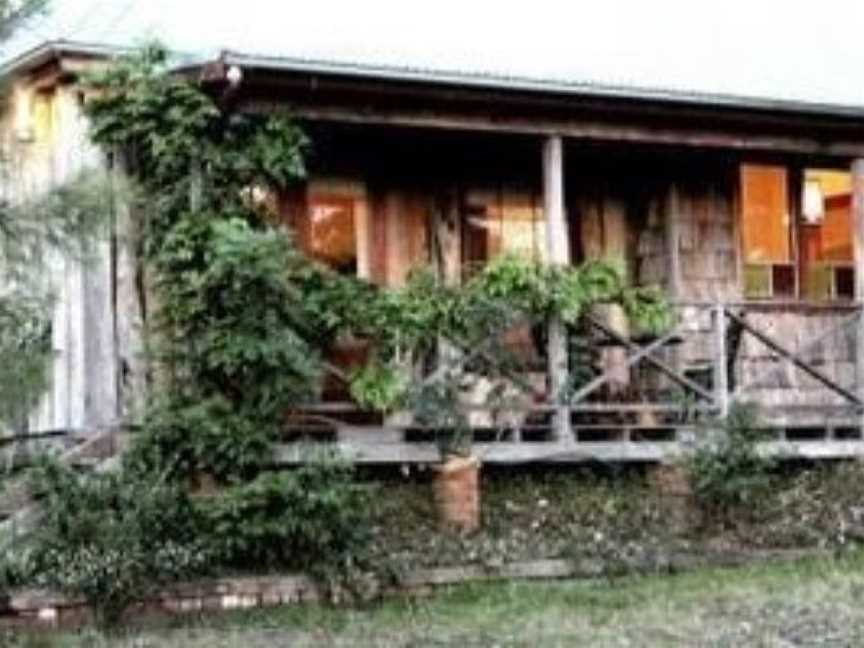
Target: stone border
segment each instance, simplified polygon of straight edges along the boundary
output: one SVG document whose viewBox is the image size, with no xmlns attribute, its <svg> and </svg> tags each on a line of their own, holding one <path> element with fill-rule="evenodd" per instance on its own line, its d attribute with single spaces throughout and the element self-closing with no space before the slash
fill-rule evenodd
<svg viewBox="0 0 864 648">
<path fill-rule="evenodd" d="M 129 616 L 156 614 L 175 614 L 225 611 L 319 602 L 328 598 L 322 588 L 306 575 L 273 575 L 275 576 L 222 578 L 181 584 L 164 590 L 155 596 L 132 607 Z M 418 595 L 430 593 L 437 587 L 473 582 L 484 582 L 500 580 L 532 580 L 572 578 L 591 579 L 600 577 L 607 573 L 608 565 L 600 560 L 578 560 L 551 559 L 506 564 L 495 567 L 476 565 L 446 567 L 418 570 L 406 576 L 398 585 L 372 588 L 375 596 Z M 20 590 L 0 601 L 0 627 L 77 627 L 91 620 L 91 613 L 83 600 L 76 600 L 44 590 Z M 741 553 L 690 554 L 672 557 L 665 563 L 627 564 L 627 573 L 642 573 L 659 570 L 677 572 L 707 567 L 734 567 L 761 562 L 798 560 L 803 558 L 826 557 L 831 553 L 819 550 L 773 550 Z"/>
</svg>

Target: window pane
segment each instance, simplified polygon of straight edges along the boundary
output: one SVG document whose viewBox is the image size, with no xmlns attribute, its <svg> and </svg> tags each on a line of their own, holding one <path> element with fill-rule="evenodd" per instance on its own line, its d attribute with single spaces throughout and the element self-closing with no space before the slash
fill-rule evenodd
<svg viewBox="0 0 864 648">
<path fill-rule="evenodd" d="M 545 227 L 542 206 L 538 194 L 529 190 L 507 189 L 499 187 L 491 190 L 472 189 L 466 192 L 463 207 L 463 261 L 469 268 L 504 253 L 515 253 L 539 260 L 545 259 Z"/>
<path fill-rule="evenodd" d="M 785 263 L 791 261 L 790 229 L 787 170 L 783 167 L 754 165 L 747 164 L 741 166 L 742 204 L 742 234 L 745 263 Z"/>
<path fill-rule="evenodd" d="M 815 219 L 810 220 L 811 225 L 819 228 L 818 245 L 815 250 L 815 261 L 853 261 L 852 247 L 851 174 L 846 172 L 817 170 L 807 170 L 805 174 L 805 187 L 811 188 L 814 198 L 818 197 L 822 208 Z M 808 222 L 805 214 L 804 222 Z"/>
<path fill-rule="evenodd" d="M 791 265 L 774 265 L 772 268 L 772 292 L 774 297 L 784 297 L 795 298 L 795 268 Z"/>
<path fill-rule="evenodd" d="M 357 257 L 355 223 L 355 207 L 354 198 L 339 196 L 310 195 L 307 220 L 301 236 L 304 249 L 309 255 L 331 266 L 338 271 L 352 274 L 356 273 Z"/>
<path fill-rule="evenodd" d="M 802 286 L 805 297 L 811 299 L 851 298 L 854 285 L 851 194 L 852 188 L 851 174 L 844 171 L 809 169 L 804 172 L 802 199 L 803 206 L 800 224 L 800 254 L 802 273 Z"/>
<path fill-rule="evenodd" d="M 854 299 L 855 282 L 854 277 L 854 272 L 853 268 L 845 267 L 839 267 L 835 269 L 835 296 L 844 299 Z"/>
</svg>

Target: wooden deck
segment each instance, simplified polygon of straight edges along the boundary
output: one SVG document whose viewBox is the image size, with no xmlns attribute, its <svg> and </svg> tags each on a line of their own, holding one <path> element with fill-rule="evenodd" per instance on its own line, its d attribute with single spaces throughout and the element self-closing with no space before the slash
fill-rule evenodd
<svg viewBox="0 0 864 648">
<path fill-rule="evenodd" d="M 601 349 L 593 376 L 565 392 L 546 394 L 529 407 L 514 406 L 519 423 L 477 425 L 473 430 L 473 451 L 487 464 L 612 462 L 655 462 L 672 460 L 722 427 L 718 424 L 736 404 L 754 406 L 758 411 L 758 426 L 765 431 L 761 451 L 782 458 L 834 459 L 864 456 L 864 361 L 861 305 L 853 303 L 812 304 L 767 302 L 705 303 L 678 303 L 676 326 L 661 336 L 635 338 L 619 332 L 598 317 L 591 317 L 579 335 L 592 337 L 593 347 Z M 278 461 L 283 464 L 302 463 L 310 448 L 322 444 L 338 450 L 354 462 L 366 464 L 433 463 L 439 459 L 436 431 L 404 422 L 405 416 L 362 423 L 363 415 L 351 404 L 328 402 L 304 409 L 286 431 L 286 442 L 279 446 Z M 628 393 L 610 396 L 610 381 L 621 376 L 622 366 L 629 381 Z M 546 384 L 566 384 L 569 367 L 554 381 L 548 374 Z M 465 407 L 494 417 L 481 403 L 467 403 Z M 603 349 L 617 349 L 613 367 Z M 513 376 L 513 385 L 525 385 L 524 376 Z M 424 379 L 435 380 L 435 370 Z"/>
<path fill-rule="evenodd" d="M 671 461 L 681 456 L 699 440 L 699 435 L 710 434 L 710 430 L 691 427 L 627 427 L 599 426 L 574 429 L 574 438 L 563 440 L 529 441 L 475 441 L 472 450 L 484 463 L 508 465 L 530 463 L 579 463 L 660 462 Z M 345 457 L 358 464 L 417 464 L 436 463 L 440 458 L 438 447 L 433 441 L 412 439 L 408 431 L 391 429 L 344 426 L 334 438 L 315 440 L 314 436 L 278 446 L 277 460 L 280 465 L 291 465 L 305 462 L 314 450 L 323 447 L 339 451 Z M 760 452 L 780 458 L 820 460 L 864 457 L 864 438 L 861 427 L 838 422 L 829 426 L 794 426 L 765 428 L 765 441 L 760 444 Z"/>
<path fill-rule="evenodd" d="M 758 426 L 765 431 L 761 451 L 782 458 L 820 460 L 864 457 L 864 326 L 860 304 L 743 303 L 679 303 L 677 325 L 663 336 L 631 338 L 614 331 L 600 319 L 589 323 L 599 349 L 618 349 L 616 368 L 602 363 L 593 377 L 564 393 L 542 395 L 525 408 L 524 402 L 512 407 L 519 424 L 507 415 L 505 423 L 474 425 L 472 451 L 487 464 L 660 462 L 673 460 L 704 439 L 718 433 L 718 423 L 736 403 L 755 405 L 759 412 Z M 305 462 L 315 447 L 335 449 L 357 464 L 429 464 L 440 460 L 435 430 L 415 424 L 403 413 L 389 417 L 363 412 L 350 402 L 324 402 L 298 410 L 285 428 L 275 461 L 283 466 Z M 48 447 L 68 448 L 87 433 L 56 431 L 0 439 L 0 455 L 8 470 L 25 457 Z M 606 387 L 623 365 L 636 388 L 611 400 Z M 477 403 L 465 405 L 487 420 L 492 414 Z M 117 434 L 121 448 L 128 443 L 129 428 Z M 513 384 L 531 388 L 523 376 L 514 376 Z M 437 373 L 433 367 L 423 379 L 434 380 Z M 568 382 L 564 374 L 558 384 Z"/>
</svg>

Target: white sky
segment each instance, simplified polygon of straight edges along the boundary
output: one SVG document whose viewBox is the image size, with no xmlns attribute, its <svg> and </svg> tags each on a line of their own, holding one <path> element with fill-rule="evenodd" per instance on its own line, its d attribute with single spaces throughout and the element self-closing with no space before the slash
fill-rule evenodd
<svg viewBox="0 0 864 648">
<path fill-rule="evenodd" d="M 538 0 L 515 2 L 483 0 L 438 0 L 434 2 L 372 0 L 53 0 L 56 14 L 53 24 L 35 25 L 13 48 L 51 37 L 125 45 L 149 37 L 159 37 L 170 46 L 189 52 L 208 52 L 226 48 L 252 53 L 423 67 L 454 71 L 487 72 L 572 81 L 595 81 L 846 104 L 864 105 L 864 0 L 823 0 L 817 3 L 792 0 L 602 0 L 598 2 Z"/>
</svg>

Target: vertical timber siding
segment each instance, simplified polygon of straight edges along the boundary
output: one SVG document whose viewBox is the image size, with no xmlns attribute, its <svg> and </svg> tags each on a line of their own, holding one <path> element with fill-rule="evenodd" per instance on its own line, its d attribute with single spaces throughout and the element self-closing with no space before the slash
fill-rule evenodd
<svg viewBox="0 0 864 648">
<path fill-rule="evenodd" d="M 106 223 L 104 236 L 91 247 L 86 255 L 47 252 L 34 270 L 42 273 L 53 289 L 55 300 L 52 316 L 52 344 L 54 356 L 52 365 L 50 390 L 31 417 L 29 427 L 31 431 L 52 430 L 90 430 L 115 423 L 119 415 L 117 360 L 118 356 L 114 302 L 116 293 L 113 246 Z M 11 97 L 8 113 L 2 121 L 2 139 L 12 155 L 8 194 L 15 201 L 25 200 L 73 178 L 83 171 L 100 174 L 105 172 L 102 156 L 89 144 L 78 91 L 72 86 L 54 86 L 50 103 L 51 129 L 27 141 L 20 134 L 33 131 L 28 108 L 32 99 L 32 89 L 20 83 Z"/>
</svg>

